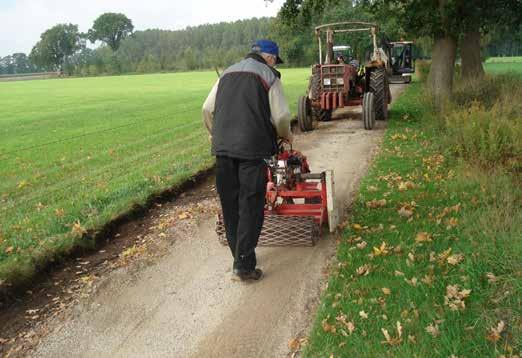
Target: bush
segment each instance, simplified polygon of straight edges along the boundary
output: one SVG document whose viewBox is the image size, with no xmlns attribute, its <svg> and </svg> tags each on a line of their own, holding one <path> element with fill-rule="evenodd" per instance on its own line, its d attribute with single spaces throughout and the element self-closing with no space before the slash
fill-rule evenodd
<svg viewBox="0 0 522 358">
<path fill-rule="evenodd" d="M 454 89 L 452 98 L 455 103 L 459 105 L 468 106 L 473 102 L 479 102 L 488 108 L 494 105 L 499 99 L 515 97 L 515 98 L 519 103 L 522 98 L 522 92 L 521 88 L 522 82 L 522 77 L 518 74 L 503 74 L 505 75 L 488 76 L 481 80 L 463 81 L 457 83 Z"/>
<path fill-rule="evenodd" d="M 476 163 L 487 168 L 494 168 L 500 166 L 504 166 L 510 171 L 517 173 L 521 172 L 522 146 L 522 125 L 520 116 L 505 100 L 498 100 L 489 110 L 482 104 L 476 101 L 466 108 L 455 108 L 445 115 L 446 139 L 447 145 L 454 153 L 470 162 Z"/>
<path fill-rule="evenodd" d="M 416 76 L 419 81 L 424 82 L 427 80 L 430 71 L 431 65 L 431 61 L 429 60 L 416 60 L 415 65 L 415 72 Z"/>
</svg>

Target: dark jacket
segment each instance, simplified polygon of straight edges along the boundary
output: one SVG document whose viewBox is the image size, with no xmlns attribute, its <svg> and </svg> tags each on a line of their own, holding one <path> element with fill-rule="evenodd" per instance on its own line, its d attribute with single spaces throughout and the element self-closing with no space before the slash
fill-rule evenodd
<svg viewBox="0 0 522 358">
<path fill-rule="evenodd" d="M 212 144 L 212 154 L 218 156 L 224 156 L 243 159 L 251 159 L 268 158 L 277 152 L 278 127 L 284 127 L 285 123 L 281 124 L 281 117 L 277 126 L 274 120 L 272 111 L 274 107 L 271 90 L 275 83 L 280 86 L 279 73 L 266 64 L 263 58 L 256 54 L 249 54 L 245 59 L 233 65 L 225 70 L 218 81 L 211 126 Z M 288 119 L 285 127 L 289 127 L 289 111 L 283 96 L 285 115 Z M 282 90 L 277 99 L 281 103 Z"/>
</svg>

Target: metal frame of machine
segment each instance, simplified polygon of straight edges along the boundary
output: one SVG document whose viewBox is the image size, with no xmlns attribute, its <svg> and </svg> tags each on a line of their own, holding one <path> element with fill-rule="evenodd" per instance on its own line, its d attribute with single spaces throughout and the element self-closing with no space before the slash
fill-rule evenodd
<svg viewBox="0 0 522 358">
<path fill-rule="evenodd" d="M 321 236 L 323 226 L 328 225 L 330 232 L 335 231 L 338 223 L 338 215 L 334 203 L 334 183 L 333 172 L 329 170 L 318 173 L 310 173 L 306 157 L 299 152 L 290 148 L 289 150 L 281 150 L 277 156 L 269 161 L 267 171 L 268 180 L 265 201 L 264 222 L 258 245 L 267 246 L 314 246 Z M 221 214 L 217 217 L 216 228 L 219 240 L 223 244 L 227 243 L 225 230 Z"/>
</svg>

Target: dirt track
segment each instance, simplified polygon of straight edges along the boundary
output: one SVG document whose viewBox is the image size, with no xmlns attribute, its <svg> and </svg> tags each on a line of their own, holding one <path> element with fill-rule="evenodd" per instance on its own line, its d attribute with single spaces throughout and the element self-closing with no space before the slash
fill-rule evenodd
<svg viewBox="0 0 522 358">
<path fill-rule="evenodd" d="M 166 254 L 153 264 L 137 272 L 120 269 L 110 274 L 92 297 L 77 305 L 71 318 L 64 322 L 52 322 L 53 331 L 38 346 L 34 356 L 43 357 L 72 356 L 98 357 L 159 356 L 184 357 L 283 357 L 291 355 L 287 343 L 291 338 L 306 336 L 318 301 L 321 286 L 325 281 L 327 264 L 335 251 L 335 238 L 327 238 L 314 248 L 258 248 L 258 264 L 265 272 L 264 280 L 254 284 L 232 282 L 230 278 L 231 260 L 228 248 L 219 245 L 213 232 L 214 216 L 208 213 L 195 217 L 196 224 L 192 229 L 181 232 L 169 231 L 174 243 Z M 334 169 L 337 207 L 345 208 L 349 205 L 360 178 L 365 172 L 383 134 L 385 123 L 379 122 L 373 131 L 365 131 L 357 115 L 352 118 L 322 123 L 317 131 L 296 136 L 294 147 L 307 155 L 312 170 Z M 395 99 L 403 89 L 403 85 L 394 85 L 391 94 Z M 214 198 L 202 203 L 209 208 L 218 204 Z"/>
</svg>

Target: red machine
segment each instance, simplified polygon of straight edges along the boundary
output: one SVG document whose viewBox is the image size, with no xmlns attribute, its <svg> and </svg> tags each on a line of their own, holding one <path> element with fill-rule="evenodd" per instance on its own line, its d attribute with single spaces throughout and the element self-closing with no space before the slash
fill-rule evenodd
<svg viewBox="0 0 522 358">
<path fill-rule="evenodd" d="M 267 174 L 268 178 L 265 206 L 265 218 L 258 245 L 271 246 L 313 246 L 320 237 L 323 225 L 328 224 L 331 232 L 335 230 L 337 223 L 337 213 L 334 206 L 334 191 L 333 172 L 329 170 L 318 173 L 311 173 L 305 156 L 291 148 L 285 150 L 281 144 L 280 153 L 268 162 Z M 221 243 L 226 244 L 225 230 L 221 215 L 218 215 L 216 230 Z"/>
</svg>

